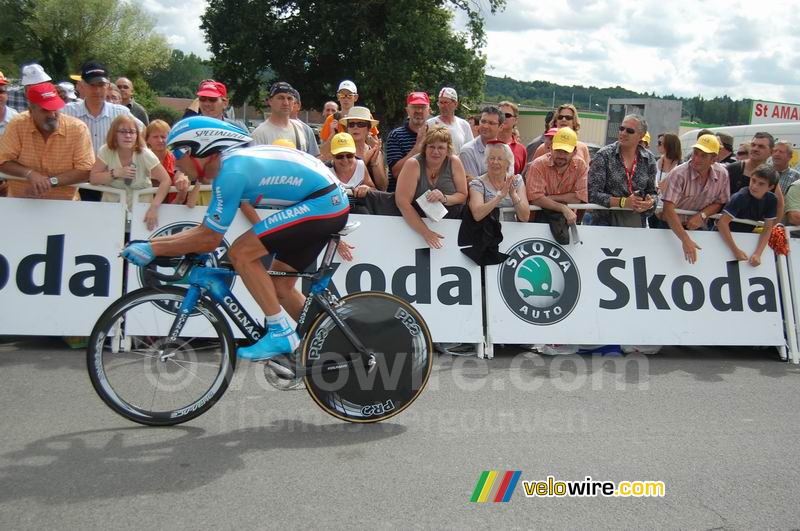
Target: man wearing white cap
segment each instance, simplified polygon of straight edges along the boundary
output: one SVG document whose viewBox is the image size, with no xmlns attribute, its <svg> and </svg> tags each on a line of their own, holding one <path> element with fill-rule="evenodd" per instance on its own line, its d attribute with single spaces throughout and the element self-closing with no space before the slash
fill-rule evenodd
<svg viewBox="0 0 800 531">
<path fill-rule="evenodd" d="M 9 90 L 9 97 L 7 105 L 20 113 L 28 109 L 28 103 L 25 95 L 26 91 L 26 87 L 42 83 L 51 82 L 50 76 L 46 74 L 43 68 L 38 64 L 30 64 L 22 66 L 21 79 L 21 87 L 16 87 Z"/>
<path fill-rule="evenodd" d="M 350 110 L 355 104 L 359 97 L 357 92 L 357 88 L 354 82 L 349 80 L 343 80 L 339 85 L 337 91 L 337 98 L 340 104 L 341 110 L 341 117 L 347 116 Z M 326 119 L 320 131 L 320 138 L 323 143 L 327 141 L 338 131 L 338 124 L 333 124 L 334 116 L 330 115 Z"/>
<path fill-rule="evenodd" d="M 16 110 L 7 106 L 8 96 L 8 82 L 3 73 L 0 71 L 0 135 L 2 135 L 5 131 L 6 126 L 10 120 L 12 118 L 18 114 Z"/>
<path fill-rule="evenodd" d="M 467 121 L 455 115 L 455 111 L 458 106 L 458 96 L 456 90 L 450 87 L 445 87 L 440 90 L 438 98 L 439 115 L 431 118 L 428 121 L 429 130 L 438 125 L 446 126 L 450 131 L 453 149 L 453 154 L 459 154 L 463 145 L 473 139 L 471 127 Z"/>
</svg>

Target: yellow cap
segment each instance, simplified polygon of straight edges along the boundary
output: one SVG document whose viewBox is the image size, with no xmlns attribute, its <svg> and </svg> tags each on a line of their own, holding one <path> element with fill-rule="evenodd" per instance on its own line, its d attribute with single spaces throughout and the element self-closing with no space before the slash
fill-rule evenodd
<svg viewBox="0 0 800 531">
<path fill-rule="evenodd" d="M 356 153 L 356 147 L 353 137 L 347 133 L 338 133 L 332 137 L 330 150 L 333 155 L 336 155 L 340 153 Z"/>
<path fill-rule="evenodd" d="M 70 74 L 69 77 L 74 81 L 81 81 L 81 79 L 82 79 L 80 74 Z"/>
<path fill-rule="evenodd" d="M 650 136 L 649 132 L 646 132 L 642 140 L 649 145 L 651 140 L 651 136 Z"/>
<path fill-rule="evenodd" d="M 272 144 L 273 145 L 285 147 L 295 149 L 296 147 L 295 143 L 292 141 L 287 139 L 281 138 L 275 140 Z"/>
<path fill-rule="evenodd" d="M 559 129 L 553 138 L 552 149 L 555 150 L 562 150 L 569 153 L 573 152 L 577 144 L 577 133 L 569 127 L 564 127 Z"/>
<path fill-rule="evenodd" d="M 706 134 L 701 136 L 697 139 L 697 143 L 692 146 L 692 148 L 697 148 L 706 153 L 718 154 L 720 149 L 720 144 L 718 139 L 715 135 L 711 134 Z"/>
</svg>

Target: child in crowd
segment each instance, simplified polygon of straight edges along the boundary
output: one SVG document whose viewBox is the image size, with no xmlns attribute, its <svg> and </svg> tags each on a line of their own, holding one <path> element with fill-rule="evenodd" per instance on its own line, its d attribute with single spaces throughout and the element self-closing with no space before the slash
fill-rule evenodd
<svg viewBox="0 0 800 531">
<path fill-rule="evenodd" d="M 762 164 L 752 172 L 748 186 L 743 188 L 731 196 L 728 202 L 723 209 L 722 215 L 718 222 L 717 228 L 725 242 L 731 250 L 737 260 L 748 260 L 753 267 L 760 265 L 761 261 L 761 255 L 766 246 L 777 216 L 777 198 L 773 191 L 778 181 L 778 175 L 771 165 Z M 759 232 L 759 228 L 743 223 L 732 222 L 732 218 L 745 219 L 764 222 L 755 252 L 748 258 L 747 254 L 739 248 L 733 238 L 731 231 L 740 232 Z"/>
</svg>

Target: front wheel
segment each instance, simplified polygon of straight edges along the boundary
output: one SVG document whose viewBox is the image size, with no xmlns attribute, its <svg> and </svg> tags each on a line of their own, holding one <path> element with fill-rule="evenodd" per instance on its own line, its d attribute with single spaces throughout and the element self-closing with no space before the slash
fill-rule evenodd
<svg viewBox="0 0 800 531">
<path fill-rule="evenodd" d="M 304 337 L 301 347 L 303 364 L 307 367 L 327 366 L 326 372 L 312 372 L 305 377 L 307 390 L 316 403 L 328 413 L 342 420 L 361 423 L 373 423 L 393 417 L 408 407 L 424 389 L 432 369 L 432 340 L 426 324 L 415 308 L 401 298 L 382 292 L 360 292 L 343 297 L 334 310 L 366 348 L 371 356 L 363 363 L 356 362 L 352 368 L 335 368 L 344 361 L 360 355 L 341 330 L 327 313 L 323 312 L 318 315 Z"/>
<path fill-rule="evenodd" d="M 208 410 L 225 392 L 235 367 L 235 343 L 225 317 L 209 300 L 201 298 L 184 324 L 176 339 L 172 340 L 167 336 L 188 290 L 175 287 L 146 287 L 127 294 L 115 302 L 101 315 L 90 336 L 87 351 L 87 362 L 90 378 L 97 393 L 110 408 L 127 419 L 146 425 L 174 425 L 193 419 Z"/>
</svg>

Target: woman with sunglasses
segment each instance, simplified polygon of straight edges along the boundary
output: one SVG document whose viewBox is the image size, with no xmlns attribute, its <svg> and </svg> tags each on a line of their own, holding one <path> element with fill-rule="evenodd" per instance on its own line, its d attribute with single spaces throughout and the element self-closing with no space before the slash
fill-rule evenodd
<svg viewBox="0 0 800 531">
<path fill-rule="evenodd" d="M 383 155 L 381 148 L 382 144 L 381 140 L 371 134 L 371 130 L 377 126 L 380 121 L 373 119 L 369 108 L 356 106 L 350 110 L 348 116 L 341 118 L 340 122 L 345 128 L 347 133 L 353 138 L 356 150 L 355 154 L 364 164 L 376 188 L 386 191 L 388 180 Z"/>
<path fill-rule="evenodd" d="M 578 133 L 580 129 L 580 123 L 577 108 L 572 104 L 562 104 L 557 108 L 549 127 L 557 129 L 564 127 L 569 127 Z M 587 164 L 590 164 L 590 156 L 588 146 L 579 140 L 575 150 L 576 156 L 582 158 Z M 542 143 L 537 149 L 534 154 L 533 159 L 537 158 L 547 153 L 546 148 Z"/>
<path fill-rule="evenodd" d="M 134 191 L 152 187 L 151 180 L 158 180 L 158 189 L 144 218 L 148 230 L 153 230 L 157 225 L 157 210 L 166 197 L 171 184 L 169 176 L 157 157 L 145 144 L 143 136 L 137 128 L 137 124 L 133 115 L 121 115 L 114 119 L 107 134 L 106 143 L 98 151 L 95 164 L 90 173 L 90 183 L 94 185 L 103 185 L 125 190 L 128 210 L 132 209 L 132 195 Z M 117 194 L 103 193 L 102 201 L 116 202 L 118 198 Z"/>
<path fill-rule="evenodd" d="M 350 190 L 348 194 L 352 213 L 363 214 L 370 214 L 363 204 L 363 199 L 370 190 L 376 190 L 375 185 L 370 176 L 363 160 L 356 157 L 357 147 L 352 136 L 347 133 L 338 133 L 331 139 L 331 152 L 334 157 L 331 164 L 334 173 L 345 189 Z"/>
<path fill-rule="evenodd" d="M 460 218 L 462 209 L 467 197 L 466 173 L 463 165 L 457 156 L 453 155 L 450 133 L 446 127 L 439 126 L 428 130 L 422 143 L 421 152 L 407 160 L 398 176 L 395 194 L 395 202 L 403 217 L 412 229 L 419 233 L 430 247 L 439 249 L 443 246 L 441 239 L 445 237 L 432 230 L 421 218 L 421 209 L 415 204 L 418 198 L 423 197 L 430 202 L 439 202 L 448 209 L 447 218 Z"/>
</svg>

